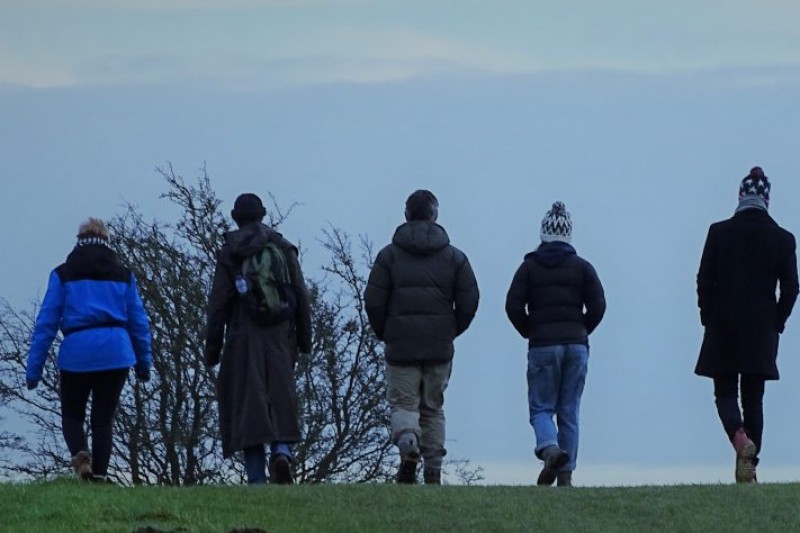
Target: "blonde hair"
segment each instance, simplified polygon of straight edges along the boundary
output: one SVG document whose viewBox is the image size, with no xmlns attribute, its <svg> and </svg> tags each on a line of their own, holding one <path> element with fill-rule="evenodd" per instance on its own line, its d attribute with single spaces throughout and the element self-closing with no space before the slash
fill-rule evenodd
<svg viewBox="0 0 800 533">
<path fill-rule="evenodd" d="M 78 237 L 88 237 L 92 236 L 107 239 L 109 238 L 109 231 L 107 226 L 104 221 L 98 218 L 90 217 L 79 226 Z"/>
</svg>

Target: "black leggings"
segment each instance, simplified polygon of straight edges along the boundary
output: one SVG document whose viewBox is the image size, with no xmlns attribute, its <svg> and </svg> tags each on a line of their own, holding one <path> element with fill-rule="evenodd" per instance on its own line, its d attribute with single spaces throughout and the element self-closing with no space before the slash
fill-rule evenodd
<svg viewBox="0 0 800 533">
<path fill-rule="evenodd" d="M 714 377 L 714 391 L 718 413 L 725 431 L 731 440 L 739 427 L 744 427 L 748 437 L 755 443 L 758 453 L 761 449 L 764 420 L 763 419 L 763 399 L 765 388 L 765 381 L 762 377 L 748 374 L 741 374 L 741 412 L 738 404 L 739 380 L 739 374 Z"/>
<path fill-rule="evenodd" d="M 106 476 L 111 453 L 113 420 L 128 373 L 128 368 L 91 372 L 70 372 L 62 370 L 60 374 L 62 425 L 63 436 L 73 458 L 79 451 L 88 451 L 87 440 L 84 426 L 88 399 L 92 396 L 92 406 L 90 420 L 92 439 L 92 469 L 95 476 Z"/>
</svg>

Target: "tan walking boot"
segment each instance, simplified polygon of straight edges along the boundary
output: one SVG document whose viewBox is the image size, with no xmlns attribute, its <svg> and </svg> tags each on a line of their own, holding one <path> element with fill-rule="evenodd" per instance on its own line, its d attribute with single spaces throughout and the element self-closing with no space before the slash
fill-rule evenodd
<svg viewBox="0 0 800 533">
<path fill-rule="evenodd" d="M 756 447 L 752 440 L 746 434 L 744 428 L 739 428 L 732 439 L 732 443 L 736 452 L 736 461 L 735 478 L 737 483 L 752 483 L 756 482 Z"/>
<path fill-rule="evenodd" d="M 93 476 L 91 455 L 86 451 L 81 451 L 72 458 L 72 465 L 77 475 L 84 480 L 90 480 Z"/>
</svg>

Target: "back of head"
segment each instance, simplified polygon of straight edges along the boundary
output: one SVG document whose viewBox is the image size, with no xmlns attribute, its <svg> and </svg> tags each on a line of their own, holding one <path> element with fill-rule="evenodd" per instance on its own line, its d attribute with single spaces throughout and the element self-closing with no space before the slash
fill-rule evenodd
<svg viewBox="0 0 800 533">
<path fill-rule="evenodd" d="M 405 212 L 406 221 L 436 221 L 438 217 L 438 209 L 439 205 L 438 200 L 434 194 L 428 190 L 417 190 L 410 195 L 406 201 Z"/>
<path fill-rule="evenodd" d="M 763 168 L 756 166 L 750 170 L 749 174 L 742 179 L 739 189 L 739 199 L 741 200 L 747 197 L 752 197 L 759 198 L 769 205 L 771 186 L 769 179 L 764 173 Z"/>
<path fill-rule="evenodd" d="M 542 221 L 540 235 L 542 242 L 550 242 L 557 241 L 570 243 L 572 234 L 572 223 L 570 215 L 566 209 L 564 203 L 560 201 L 556 201 L 552 205 L 551 209 L 547 211 Z"/>
<path fill-rule="evenodd" d="M 107 242 L 109 239 L 109 231 L 107 226 L 103 220 L 95 217 L 91 217 L 80 224 L 78 231 L 77 238 L 83 241 L 87 241 L 95 239 L 101 242 Z"/>
<path fill-rule="evenodd" d="M 256 194 L 250 193 L 245 193 L 238 196 L 235 201 L 231 216 L 238 226 L 242 226 L 249 223 L 260 221 L 265 217 L 266 211 L 261 200 Z"/>
</svg>

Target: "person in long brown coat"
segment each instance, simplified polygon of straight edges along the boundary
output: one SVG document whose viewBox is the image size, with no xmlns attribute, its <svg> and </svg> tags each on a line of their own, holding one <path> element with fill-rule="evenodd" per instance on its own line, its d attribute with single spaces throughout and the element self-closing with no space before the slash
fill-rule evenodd
<svg viewBox="0 0 800 533">
<path fill-rule="evenodd" d="M 238 451 L 243 451 L 248 484 L 266 484 L 266 444 L 270 446 L 269 469 L 271 483 L 292 484 L 292 445 L 301 439 L 297 409 L 296 384 L 294 370 L 299 353 L 311 353 L 310 309 L 308 295 L 298 258 L 297 248 L 278 233 L 261 222 L 266 212 L 259 197 L 251 193 L 238 196 L 231 214 L 239 229 L 225 234 L 225 242 L 219 253 L 212 288 L 209 296 L 205 353 L 205 361 L 208 366 L 214 366 L 221 362 L 217 387 L 219 414 L 223 456 L 228 458 Z M 243 261 L 266 247 L 268 243 L 274 243 L 283 253 L 288 269 L 294 301 L 294 312 L 283 321 L 266 325 L 254 319 L 240 286 Z"/>
<path fill-rule="evenodd" d="M 724 429 L 736 452 L 736 481 L 742 483 L 755 482 L 763 431 L 763 400 L 765 381 L 780 379 L 776 362 L 779 340 L 798 294 L 798 280 L 795 237 L 780 226 L 768 215 L 771 184 L 761 168 L 755 166 L 739 185 L 739 205 L 732 218 L 710 225 L 697 278 L 698 305 L 705 332 L 695 374 L 713 378 L 717 410 Z M 741 393 L 741 412 L 738 403 L 739 389 Z M 776 287 L 780 288 L 780 297 L 776 298 Z"/>
</svg>

